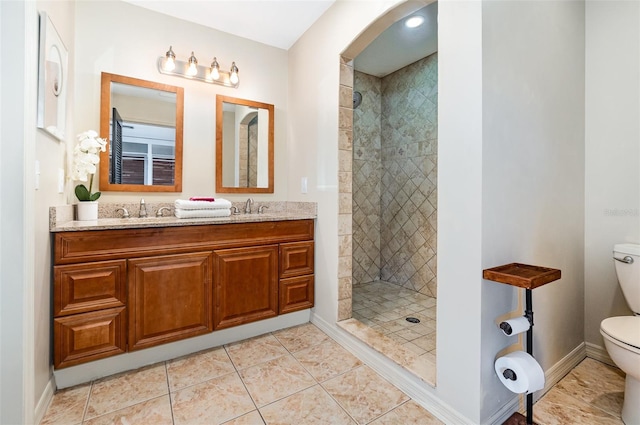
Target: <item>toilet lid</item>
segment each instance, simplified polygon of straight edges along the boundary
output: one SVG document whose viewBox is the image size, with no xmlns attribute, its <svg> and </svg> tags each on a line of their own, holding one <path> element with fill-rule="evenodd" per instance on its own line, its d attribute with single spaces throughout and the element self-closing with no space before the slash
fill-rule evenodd
<svg viewBox="0 0 640 425">
<path fill-rule="evenodd" d="M 640 317 L 630 316 L 622 316 L 618 317 L 613 317 L 605 319 L 601 323 L 601 329 L 611 337 L 623 343 L 640 349 Z"/>
</svg>

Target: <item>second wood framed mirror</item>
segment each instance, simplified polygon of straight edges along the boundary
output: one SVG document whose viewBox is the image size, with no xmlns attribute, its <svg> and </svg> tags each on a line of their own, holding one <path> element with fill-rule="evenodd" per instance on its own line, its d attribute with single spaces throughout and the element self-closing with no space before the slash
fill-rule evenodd
<svg viewBox="0 0 640 425">
<path fill-rule="evenodd" d="M 101 91 L 100 136 L 108 140 L 107 151 L 100 153 L 100 191 L 151 192 L 182 192 L 182 172 L 184 93 L 183 88 L 109 73 L 102 73 Z"/>
<path fill-rule="evenodd" d="M 274 105 L 226 96 L 216 95 L 216 193 L 274 193 Z"/>
</svg>

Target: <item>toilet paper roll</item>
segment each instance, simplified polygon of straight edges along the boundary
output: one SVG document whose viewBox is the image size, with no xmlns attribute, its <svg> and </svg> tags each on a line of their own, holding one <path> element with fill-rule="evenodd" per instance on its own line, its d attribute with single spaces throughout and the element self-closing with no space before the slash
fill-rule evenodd
<svg viewBox="0 0 640 425">
<path fill-rule="evenodd" d="M 531 393 L 544 388 L 545 380 L 544 373 L 541 367 L 535 359 L 527 353 L 522 351 L 517 351 L 508 354 L 497 359 L 495 363 L 495 370 L 497 375 L 503 384 L 511 391 L 515 393 Z"/>
<path fill-rule="evenodd" d="M 500 329 L 502 330 L 505 335 L 516 335 L 520 333 L 525 332 L 530 328 L 530 322 L 525 316 L 520 317 L 504 321 L 499 324 Z"/>
</svg>

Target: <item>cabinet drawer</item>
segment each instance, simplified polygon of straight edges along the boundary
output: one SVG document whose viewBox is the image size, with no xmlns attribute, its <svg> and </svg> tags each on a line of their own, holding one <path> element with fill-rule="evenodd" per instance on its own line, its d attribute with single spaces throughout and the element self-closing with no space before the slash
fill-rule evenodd
<svg viewBox="0 0 640 425">
<path fill-rule="evenodd" d="M 72 265 L 54 267 L 54 316 L 63 316 L 108 308 L 125 307 L 126 293 L 125 281 L 126 271 L 126 260 L 117 261 L 110 261 Z"/>
<path fill-rule="evenodd" d="M 314 275 L 284 279 L 280 280 L 279 293 L 279 314 L 284 314 L 313 307 L 314 303 Z"/>
<path fill-rule="evenodd" d="M 305 242 L 287 243 L 280 244 L 280 278 L 287 278 L 297 276 L 308 275 L 314 273 L 314 242 L 312 241 Z"/>
<path fill-rule="evenodd" d="M 54 319 L 54 368 L 62 368 L 118 354 L 125 352 L 126 344 L 126 330 L 125 307 L 106 309 L 95 312 L 78 314 Z"/>
</svg>

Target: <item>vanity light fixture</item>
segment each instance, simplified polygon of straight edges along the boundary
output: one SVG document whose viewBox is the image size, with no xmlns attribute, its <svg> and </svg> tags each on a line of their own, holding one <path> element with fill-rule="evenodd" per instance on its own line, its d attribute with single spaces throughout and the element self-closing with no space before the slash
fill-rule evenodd
<svg viewBox="0 0 640 425">
<path fill-rule="evenodd" d="M 172 75 L 181 77 L 230 87 L 237 88 L 239 84 L 238 68 L 233 61 L 229 72 L 222 71 L 216 57 L 214 57 L 210 67 L 199 65 L 193 51 L 186 62 L 174 59 L 176 56 L 171 46 L 165 55 L 158 58 L 157 65 L 158 71 L 163 74 Z"/>
</svg>

